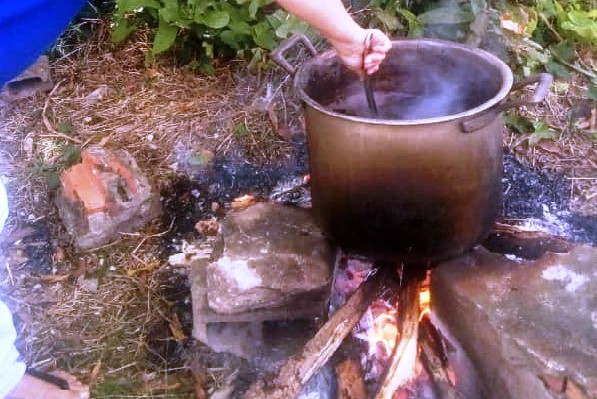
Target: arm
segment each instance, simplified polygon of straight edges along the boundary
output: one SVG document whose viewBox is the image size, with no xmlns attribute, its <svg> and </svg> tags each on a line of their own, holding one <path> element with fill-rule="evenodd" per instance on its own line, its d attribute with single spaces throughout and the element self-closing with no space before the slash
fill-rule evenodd
<svg viewBox="0 0 597 399">
<path fill-rule="evenodd" d="M 364 68 L 367 74 L 375 73 L 391 47 L 391 40 L 379 30 L 364 29 L 357 24 L 345 9 L 341 0 L 278 0 L 278 3 L 290 13 L 307 22 L 315 29 L 319 31 L 331 44 L 347 67 L 362 76 Z M 365 59 L 365 66 L 362 61 L 365 39 L 368 34 L 372 34 L 371 45 L 371 50 Z"/>
</svg>

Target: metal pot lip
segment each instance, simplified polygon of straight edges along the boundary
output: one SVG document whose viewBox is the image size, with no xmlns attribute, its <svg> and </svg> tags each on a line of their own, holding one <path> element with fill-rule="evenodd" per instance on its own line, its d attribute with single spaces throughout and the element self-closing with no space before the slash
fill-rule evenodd
<svg viewBox="0 0 597 399">
<path fill-rule="evenodd" d="M 336 56 L 335 50 L 329 50 L 307 61 L 299 67 L 294 80 L 294 86 L 300 97 L 305 103 L 318 111 L 333 117 L 355 122 L 365 123 L 379 125 L 409 126 L 434 124 L 447 122 L 473 116 L 493 107 L 499 103 L 507 96 L 511 89 L 513 84 L 513 74 L 510 68 L 500 59 L 496 56 L 482 49 L 470 47 L 457 43 L 440 39 L 420 38 L 416 39 L 408 38 L 392 39 L 392 45 L 403 43 L 423 43 L 426 45 L 437 47 L 450 47 L 465 51 L 480 57 L 498 68 L 502 76 L 503 81 L 500 90 L 493 97 L 477 107 L 455 114 L 438 117 L 420 119 L 412 120 L 380 119 L 352 116 L 332 111 L 324 107 L 312 99 L 303 89 L 300 82 L 303 82 L 303 77 L 308 71 L 310 66 L 319 60 L 327 58 L 332 58 Z"/>
</svg>

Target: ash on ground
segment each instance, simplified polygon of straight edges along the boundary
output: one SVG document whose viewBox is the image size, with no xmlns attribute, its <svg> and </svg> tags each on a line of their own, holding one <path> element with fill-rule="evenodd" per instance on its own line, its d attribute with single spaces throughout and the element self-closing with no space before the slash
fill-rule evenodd
<svg viewBox="0 0 597 399">
<path fill-rule="evenodd" d="M 532 168 L 518 161 L 513 154 L 506 152 L 504 156 L 504 167 L 503 188 L 504 196 L 502 218 L 508 221 L 516 223 L 519 227 L 534 231 L 539 231 L 563 237 L 575 241 L 597 245 L 597 215 L 581 215 L 570 211 L 570 196 L 569 183 L 564 175 L 549 174 L 543 171 Z"/>
</svg>

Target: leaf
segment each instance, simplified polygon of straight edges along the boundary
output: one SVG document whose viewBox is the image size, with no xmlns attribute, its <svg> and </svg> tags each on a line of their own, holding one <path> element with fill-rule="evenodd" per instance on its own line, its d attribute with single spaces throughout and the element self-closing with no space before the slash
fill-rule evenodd
<svg viewBox="0 0 597 399">
<path fill-rule="evenodd" d="M 252 27 L 247 22 L 243 21 L 237 21 L 239 22 L 229 23 L 228 28 L 238 35 L 250 35 L 252 31 Z"/>
<path fill-rule="evenodd" d="M 308 30 L 309 26 L 306 22 L 299 19 L 295 17 L 290 17 L 285 21 L 276 29 L 275 28 L 275 33 L 278 38 L 285 39 L 290 36 L 297 33 L 304 33 Z"/>
<path fill-rule="evenodd" d="M 206 10 L 203 14 L 195 15 L 194 21 L 202 24 L 214 29 L 221 29 L 225 27 L 229 24 L 230 20 L 230 15 L 227 11 L 219 10 Z"/>
<path fill-rule="evenodd" d="M 128 38 L 130 34 L 134 31 L 135 25 L 128 22 L 128 20 L 123 17 L 117 17 L 114 23 L 115 25 L 112 31 L 111 35 L 111 39 L 114 43 L 118 43 L 123 41 Z"/>
<path fill-rule="evenodd" d="M 159 16 L 168 22 L 175 24 L 181 20 L 181 16 L 179 11 L 179 7 L 178 0 L 161 0 L 164 2 L 164 6 L 159 11 Z"/>
<path fill-rule="evenodd" d="M 472 22 L 474 18 L 472 12 L 458 8 L 458 7 L 445 6 L 447 7 L 440 7 L 418 15 L 419 22 L 425 25 L 438 24 L 463 24 Z"/>
<path fill-rule="evenodd" d="M 423 35 L 423 28 L 421 23 L 415 14 L 405 9 L 397 9 L 397 11 L 401 16 L 407 20 L 408 24 L 408 37 L 419 37 Z"/>
<path fill-rule="evenodd" d="M 274 49 L 277 45 L 274 32 L 271 30 L 269 24 L 266 22 L 260 22 L 253 27 L 253 38 L 256 44 L 261 47 L 270 50 Z"/>
<path fill-rule="evenodd" d="M 273 0 L 251 0 L 250 4 L 249 5 L 249 15 L 252 19 L 256 19 L 255 18 L 259 9 L 260 8 L 273 2 Z"/>
<path fill-rule="evenodd" d="M 118 11 L 122 13 L 123 12 L 133 11 L 138 9 L 147 7 L 148 8 L 158 9 L 161 8 L 160 2 L 156 0 L 118 0 L 116 3 Z"/>
<path fill-rule="evenodd" d="M 172 47 L 175 41 L 177 35 L 178 29 L 177 27 L 160 18 L 157 31 L 154 39 L 152 51 L 153 55 L 156 55 L 165 51 Z"/>
<path fill-rule="evenodd" d="M 504 119 L 506 126 L 519 133 L 528 133 L 533 131 L 533 125 L 529 119 L 525 117 L 518 115 L 514 113 L 505 113 Z"/>
<path fill-rule="evenodd" d="M 233 49 L 238 50 L 240 49 L 239 42 L 239 38 L 240 36 L 233 31 L 228 29 L 223 31 L 219 34 L 219 39 L 228 46 Z"/>
<path fill-rule="evenodd" d="M 251 49 L 252 56 L 247 66 L 248 70 L 254 73 L 257 72 L 260 66 L 263 62 L 264 56 L 264 50 L 260 48 L 253 48 L 255 49 Z"/>
<path fill-rule="evenodd" d="M 62 149 L 62 153 L 60 157 L 60 162 L 65 168 L 81 162 L 81 147 L 72 145 L 67 145 Z"/>
<path fill-rule="evenodd" d="M 555 76 L 565 80 L 570 80 L 571 76 L 569 71 L 568 68 L 561 64 L 553 61 L 551 61 L 544 65 L 547 71 Z"/>
<path fill-rule="evenodd" d="M 403 29 L 403 27 L 396 16 L 388 11 L 382 9 L 378 9 L 375 13 L 375 17 L 380 20 L 383 24 L 388 30 L 393 31 L 400 29 Z"/>
<path fill-rule="evenodd" d="M 550 46 L 550 51 L 559 59 L 564 62 L 571 62 L 575 55 L 575 45 L 567 42 L 563 42 L 555 46 Z"/>
<path fill-rule="evenodd" d="M 239 123 L 234 126 L 233 133 L 236 138 L 242 138 L 246 137 L 250 135 L 250 132 L 246 126 L 246 125 L 242 123 Z"/>
<path fill-rule="evenodd" d="M 540 120 L 533 122 L 534 131 L 529 138 L 529 145 L 536 145 L 540 141 L 546 139 L 552 139 L 556 137 L 556 133 L 554 130 L 550 129 L 546 122 Z"/>
<path fill-rule="evenodd" d="M 587 97 L 590 99 L 597 101 L 597 86 L 591 85 L 593 86 L 588 87 L 587 91 L 586 92 Z"/>
<path fill-rule="evenodd" d="M 575 33 L 582 39 L 587 42 L 597 44 L 597 21 L 593 20 L 587 12 L 580 10 L 572 10 L 567 13 L 567 20 L 561 23 L 561 28 Z"/>
<path fill-rule="evenodd" d="M 537 12 L 543 14 L 548 18 L 556 16 L 556 13 L 555 6 L 552 0 L 536 0 L 536 4 Z"/>
</svg>

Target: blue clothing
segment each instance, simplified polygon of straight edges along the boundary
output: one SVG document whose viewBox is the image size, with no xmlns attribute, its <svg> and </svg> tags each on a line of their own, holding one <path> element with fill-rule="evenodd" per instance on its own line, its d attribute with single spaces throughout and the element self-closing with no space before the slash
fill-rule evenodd
<svg viewBox="0 0 597 399">
<path fill-rule="evenodd" d="M 0 90 L 6 82 L 20 74 L 51 46 L 81 9 L 85 0 L 0 0 Z M 10 312 L 4 303 L 0 301 L 0 398 L 4 398 L 20 381 L 25 371 L 25 364 L 18 360 L 18 353 L 13 344 L 16 336 Z M 0 180 L 0 232 L 8 215 L 8 203 L 3 183 Z"/>
<path fill-rule="evenodd" d="M 22 72 L 47 50 L 66 28 L 71 21 L 78 13 L 84 4 L 85 0 L 0 0 L 0 88 L 8 81 Z"/>
</svg>

